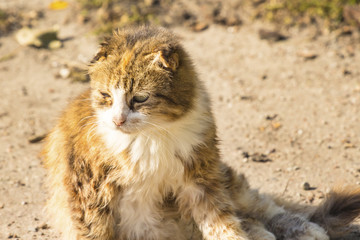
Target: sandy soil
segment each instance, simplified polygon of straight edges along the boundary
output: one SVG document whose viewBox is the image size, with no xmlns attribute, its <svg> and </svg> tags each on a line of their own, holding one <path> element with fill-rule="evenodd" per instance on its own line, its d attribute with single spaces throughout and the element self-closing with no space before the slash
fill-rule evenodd
<svg viewBox="0 0 360 240">
<path fill-rule="evenodd" d="M 179 27 L 173 29 L 182 39 L 211 95 L 224 161 L 247 175 L 252 186 L 265 193 L 277 194 L 291 200 L 316 205 L 333 186 L 360 185 L 360 46 L 356 40 L 358 36 L 339 36 L 335 33 L 319 36 L 314 40 L 314 32 L 311 28 L 300 31 L 295 29 L 290 31 L 288 40 L 274 43 L 259 39 L 258 30 L 267 26 L 262 23 L 250 23 L 237 28 L 229 28 L 212 25 L 206 30 L 198 33 Z M 39 155 L 41 144 L 31 144 L 28 139 L 44 134 L 53 127 L 57 117 L 72 98 L 88 87 L 86 83 L 73 83 L 69 80 L 55 77 L 64 64 L 86 64 L 96 51 L 98 42 L 90 32 L 89 27 L 73 21 L 71 9 L 56 12 L 45 10 L 45 17 L 39 21 L 38 26 L 44 28 L 59 24 L 61 39 L 69 38 L 59 50 L 38 49 L 20 46 L 16 41 L 13 34 L 0 38 L 0 57 L 14 52 L 14 57 L 0 63 L 0 239 L 14 238 L 25 239 L 58 239 L 58 235 L 48 223 L 43 210 L 47 191 L 43 188 L 45 174 Z M 37 9 L 46 9 L 50 1 L 0 1 L 0 7 L 22 7 L 28 10 Z M 317 55 L 314 59 L 307 59 L 303 56 L 309 53 Z M 310 183 L 311 190 L 303 190 L 304 182 Z M 360 233 L 354 233 L 352 239 L 360 239 Z"/>
</svg>

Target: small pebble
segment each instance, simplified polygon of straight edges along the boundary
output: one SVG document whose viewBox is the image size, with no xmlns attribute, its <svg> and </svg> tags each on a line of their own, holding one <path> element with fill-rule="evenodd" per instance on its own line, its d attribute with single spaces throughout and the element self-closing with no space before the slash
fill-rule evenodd
<svg viewBox="0 0 360 240">
<path fill-rule="evenodd" d="M 17 234 L 11 233 L 8 235 L 8 239 L 19 238 L 19 236 Z"/>
<path fill-rule="evenodd" d="M 278 115 L 279 114 L 274 114 L 272 115 L 268 115 L 264 118 L 267 120 L 271 120 L 270 121 L 275 119 Z"/>
<path fill-rule="evenodd" d="M 239 27 L 237 26 L 231 26 L 227 28 L 227 31 L 230 33 L 234 33 L 239 31 Z"/>
<path fill-rule="evenodd" d="M 29 143 L 38 143 L 45 139 L 46 138 L 46 134 L 40 134 L 42 135 L 38 135 L 30 137 L 28 140 Z"/>
<path fill-rule="evenodd" d="M 57 49 L 58 49 L 62 47 L 62 42 L 58 40 L 54 40 L 50 42 L 48 46 L 49 49 L 54 49 L 52 50 Z"/>
<path fill-rule="evenodd" d="M 288 37 L 281 33 L 277 31 L 274 31 L 266 29 L 260 29 L 258 33 L 261 40 L 262 39 L 272 41 L 272 42 L 281 41 L 288 39 Z"/>
<path fill-rule="evenodd" d="M 311 187 L 309 183 L 308 182 L 304 182 L 302 187 L 304 188 L 302 189 L 306 191 L 311 190 Z"/>
<path fill-rule="evenodd" d="M 20 181 L 18 181 L 15 183 L 19 186 L 26 186 L 26 184 L 19 180 Z"/>
<path fill-rule="evenodd" d="M 272 161 L 267 155 L 258 153 L 255 153 L 250 156 L 250 157 L 253 162 L 258 162 L 263 163 L 268 162 L 272 162 Z"/>
<path fill-rule="evenodd" d="M 251 96 L 242 96 L 241 95 L 240 100 L 253 100 L 253 97 Z"/>
<path fill-rule="evenodd" d="M 296 54 L 300 57 L 302 57 L 306 60 L 310 60 L 314 59 L 318 57 L 318 53 L 317 55 L 315 52 L 308 50 L 303 50 L 301 51 L 300 51 Z"/>
<path fill-rule="evenodd" d="M 278 130 L 282 125 L 282 124 L 278 122 L 274 122 L 271 124 L 273 129 L 276 130 Z"/>
<path fill-rule="evenodd" d="M 60 77 L 64 79 L 68 78 L 69 77 L 71 72 L 69 68 L 61 68 L 59 72 Z"/>
<path fill-rule="evenodd" d="M 45 230 L 50 228 L 50 226 L 48 224 L 45 223 L 41 224 L 42 225 L 36 227 L 35 230 L 37 233 L 40 229 Z"/>
<path fill-rule="evenodd" d="M 44 223 L 41 227 L 43 229 L 50 229 L 50 226 L 48 224 Z"/>
<path fill-rule="evenodd" d="M 343 75 L 350 75 L 353 73 L 348 69 L 343 69 Z"/>
<path fill-rule="evenodd" d="M 193 27 L 192 25 L 192 30 L 195 32 L 199 32 L 207 29 L 209 26 L 208 24 L 203 22 L 198 22 L 200 23 L 196 23 Z"/>
<path fill-rule="evenodd" d="M 265 152 L 265 155 L 268 155 L 276 152 L 276 149 L 274 148 L 272 149 L 270 149 Z"/>
</svg>

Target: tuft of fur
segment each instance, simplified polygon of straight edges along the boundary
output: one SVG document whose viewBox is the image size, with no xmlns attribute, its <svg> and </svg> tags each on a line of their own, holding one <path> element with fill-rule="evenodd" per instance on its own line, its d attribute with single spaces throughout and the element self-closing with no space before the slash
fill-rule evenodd
<svg viewBox="0 0 360 240">
<path fill-rule="evenodd" d="M 323 203 L 312 213 L 309 220 L 318 224 L 323 227 L 331 238 L 338 238 L 346 235 L 350 230 L 349 226 L 356 218 L 360 216 L 360 187 L 346 187 L 332 190 L 326 197 Z"/>
</svg>

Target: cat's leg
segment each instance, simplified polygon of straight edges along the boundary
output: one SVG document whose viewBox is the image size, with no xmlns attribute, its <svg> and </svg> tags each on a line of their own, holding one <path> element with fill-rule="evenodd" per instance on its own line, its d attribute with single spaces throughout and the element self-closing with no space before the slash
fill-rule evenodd
<svg viewBox="0 0 360 240">
<path fill-rule="evenodd" d="M 62 185 L 62 181 L 59 181 L 57 185 L 53 184 L 54 185 L 52 189 L 51 196 L 47 204 L 47 208 L 52 217 L 54 224 L 62 234 L 62 239 L 67 240 L 87 240 L 92 239 L 105 240 L 109 240 L 113 239 L 114 233 L 114 220 L 111 213 L 110 205 L 102 204 L 97 200 L 95 200 L 95 193 L 87 193 L 94 197 L 86 196 L 85 198 L 84 193 L 80 193 L 76 191 L 70 193 L 68 188 Z"/>
<path fill-rule="evenodd" d="M 275 235 L 277 239 L 292 240 L 328 240 L 329 238 L 324 229 L 314 223 L 310 222 L 300 215 L 289 213 L 282 207 L 277 205 L 270 196 L 260 194 L 255 190 L 250 189 L 248 183 L 243 175 L 237 175 L 230 169 L 224 167 L 224 172 L 227 177 L 227 186 L 239 212 L 240 215 L 247 215 L 257 219 L 262 222 L 263 222 L 267 229 Z"/>
<path fill-rule="evenodd" d="M 119 193 L 118 188 L 111 184 L 103 182 L 100 178 L 94 176 L 86 181 L 79 174 L 75 174 L 65 180 L 65 187 L 68 194 L 62 197 L 67 199 L 67 205 L 65 210 L 70 214 L 71 223 L 68 224 L 72 226 L 71 232 L 76 236 L 76 240 L 88 240 L 92 239 L 103 240 L 115 240 L 115 229 L 116 225 L 113 213 L 117 206 L 114 204 L 114 200 Z"/>
<path fill-rule="evenodd" d="M 189 217 L 193 218 L 201 232 L 205 240 L 215 240 L 219 239 L 226 240 L 249 240 L 247 233 L 242 228 L 240 219 L 236 217 L 234 207 L 229 199 L 224 193 L 219 185 L 219 181 L 212 182 L 208 181 L 204 181 L 207 186 L 202 185 L 202 186 L 195 183 L 190 183 L 183 187 L 182 191 L 178 195 L 177 201 L 180 211 L 184 217 Z"/>
<path fill-rule="evenodd" d="M 92 202 L 87 199 L 83 201 L 77 199 L 72 201 L 70 210 L 71 214 L 71 218 L 77 235 L 77 240 L 87 240 L 91 239 L 104 240 L 110 240 L 114 239 L 115 235 L 115 224 L 114 219 L 112 215 L 112 211 L 109 205 L 104 205 L 100 204 L 96 201 Z"/>
</svg>

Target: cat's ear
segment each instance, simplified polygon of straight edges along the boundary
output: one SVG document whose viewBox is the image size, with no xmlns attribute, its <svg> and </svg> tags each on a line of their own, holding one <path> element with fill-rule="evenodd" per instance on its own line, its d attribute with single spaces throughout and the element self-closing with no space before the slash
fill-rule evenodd
<svg viewBox="0 0 360 240">
<path fill-rule="evenodd" d="M 100 48 L 92 60 L 91 63 L 100 62 L 106 60 L 106 59 L 108 56 L 110 49 L 108 42 L 108 38 L 107 40 L 106 38 L 104 42 L 100 44 Z"/>
<path fill-rule="evenodd" d="M 174 72 L 178 68 L 179 64 L 179 57 L 177 53 L 173 51 L 167 49 L 163 49 L 161 50 L 157 50 L 152 54 L 154 57 L 152 63 L 155 64 L 155 63 L 159 65 L 163 68 L 168 69 Z"/>
</svg>

